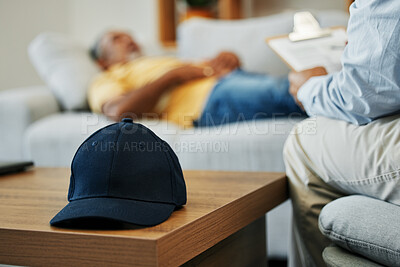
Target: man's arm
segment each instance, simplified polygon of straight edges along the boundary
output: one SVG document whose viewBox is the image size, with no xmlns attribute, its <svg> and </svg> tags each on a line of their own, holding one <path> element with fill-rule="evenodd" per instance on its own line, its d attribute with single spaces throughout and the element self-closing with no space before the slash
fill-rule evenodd
<svg viewBox="0 0 400 267">
<path fill-rule="evenodd" d="M 205 77 L 204 70 L 203 68 L 190 65 L 186 65 L 170 71 L 158 79 L 140 88 L 107 101 L 102 107 L 102 112 L 108 117 L 114 120 L 119 120 L 123 115 L 140 117 L 145 113 L 150 112 L 158 102 L 159 98 L 173 86 L 182 83 L 192 80 Z"/>
<path fill-rule="evenodd" d="M 220 52 L 217 56 L 212 59 L 208 61 L 203 62 L 212 68 L 217 76 L 220 77 L 227 74 L 236 69 L 240 67 L 241 63 L 239 58 L 235 53 L 227 51 L 222 51 L 224 52 Z"/>
<path fill-rule="evenodd" d="M 399 21 L 400 1 L 396 0 L 378 1 L 368 0 L 354 2 L 350 10 L 351 14 L 348 27 L 348 44 L 345 49 L 342 59 L 342 70 L 337 73 L 308 79 L 293 96 L 300 101 L 309 116 L 323 116 L 346 121 L 356 124 L 366 124 L 374 119 L 400 111 L 400 51 L 398 47 L 398 40 L 400 40 L 400 25 Z"/>
<path fill-rule="evenodd" d="M 158 79 L 140 88 L 107 101 L 102 107 L 102 112 L 108 117 L 115 120 L 119 120 L 124 115 L 141 117 L 143 114 L 151 111 L 157 103 L 160 97 L 173 86 L 182 83 L 212 75 L 222 76 L 239 67 L 240 65 L 240 61 L 236 54 L 229 52 L 221 52 L 214 58 L 208 61 L 205 61 L 203 65 L 207 67 L 202 67 L 191 65 L 185 65 L 170 71 Z"/>
</svg>

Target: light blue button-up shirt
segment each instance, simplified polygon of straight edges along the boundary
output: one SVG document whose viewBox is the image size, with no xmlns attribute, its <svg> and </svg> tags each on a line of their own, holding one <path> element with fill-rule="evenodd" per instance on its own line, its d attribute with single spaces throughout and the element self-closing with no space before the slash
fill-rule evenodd
<svg viewBox="0 0 400 267">
<path fill-rule="evenodd" d="M 366 124 L 377 118 L 396 113 L 400 113 L 400 0 L 356 0 L 350 7 L 350 19 L 348 25 L 348 43 L 342 57 L 342 70 L 338 73 L 312 78 L 301 87 L 298 93 L 298 98 L 302 103 L 309 116 L 323 116 L 347 121 L 359 125 Z"/>
</svg>

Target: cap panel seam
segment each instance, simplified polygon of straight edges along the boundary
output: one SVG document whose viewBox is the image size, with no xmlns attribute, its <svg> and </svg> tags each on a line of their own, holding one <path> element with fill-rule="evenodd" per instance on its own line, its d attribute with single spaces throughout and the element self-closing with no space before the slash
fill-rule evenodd
<svg viewBox="0 0 400 267">
<path fill-rule="evenodd" d="M 70 185 L 70 189 L 68 193 L 68 199 L 72 199 L 74 195 L 75 189 L 75 178 L 72 172 L 72 168 L 71 167 L 71 172 Z M 69 195 L 69 194 L 71 194 L 70 198 Z"/>
<path fill-rule="evenodd" d="M 163 150 L 163 153 L 167 159 L 169 165 L 170 173 L 170 177 L 172 196 L 172 200 L 175 201 L 174 197 L 176 193 L 175 191 L 176 185 L 175 176 L 173 174 L 173 166 L 174 168 L 173 160 L 168 152 L 164 152 Z M 164 141 L 163 140 L 163 145 L 165 145 L 165 144 L 171 149 L 168 144 Z M 175 186 L 174 188 L 173 184 L 174 182 Z"/>
<path fill-rule="evenodd" d="M 117 151 L 113 153 L 111 161 L 111 166 L 108 178 L 107 185 L 107 194 L 109 194 L 110 188 L 110 182 L 114 167 L 114 161 L 116 152 L 117 153 L 119 153 L 119 146 L 118 148 L 119 141 L 121 134 L 121 130 L 122 126 L 121 128 L 120 126 L 118 134 L 116 138 L 116 145 Z"/>
<path fill-rule="evenodd" d="M 168 155 L 169 154 L 163 151 L 164 156 L 168 159 L 167 160 L 169 167 L 170 182 L 171 186 L 171 193 L 172 191 L 171 199 L 174 201 L 175 190 L 173 184 L 173 176 L 171 162 L 170 156 Z M 165 141 L 164 142 L 165 144 Z"/>
<path fill-rule="evenodd" d="M 114 124 L 118 124 L 119 123 L 116 123 L 109 125 L 105 127 L 99 129 L 93 133 L 82 142 L 82 143 L 78 148 L 71 162 L 71 172 L 73 175 L 73 165 L 75 158 L 77 155 L 80 149 L 88 140 L 99 132 L 107 128 L 111 128 L 109 127 L 116 125 Z"/>
<path fill-rule="evenodd" d="M 73 198 L 75 191 L 75 182 L 74 169 L 73 167 L 75 159 L 82 146 L 87 143 L 88 140 L 98 133 L 103 130 L 111 127 L 119 123 L 115 123 L 101 128 L 97 130 L 88 137 L 82 143 L 78 148 L 75 153 L 73 158 L 71 162 L 71 177 L 74 181 L 74 185 L 72 195 L 71 193 L 71 198 Z"/>
<path fill-rule="evenodd" d="M 169 162 L 173 159 L 170 159 L 166 152 L 162 151 L 164 156 L 168 162 L 170 179 L 171 192 L 172 192 L 171 198 L 174 202 L 174 194 L 175 192 L 172 180 L 173 180 L 172 169 L 171 162 Z M 137 125 L 141 128 L 149 132 L 155 140 L 155 141 L 159 142 L 160 139 L 163 146 L 165 142 L 169 147 L 168 143 L 159 137 L 152 131 L 148 128 L 143 126 L 143 125 L 138 123 Z"/>
</svg>

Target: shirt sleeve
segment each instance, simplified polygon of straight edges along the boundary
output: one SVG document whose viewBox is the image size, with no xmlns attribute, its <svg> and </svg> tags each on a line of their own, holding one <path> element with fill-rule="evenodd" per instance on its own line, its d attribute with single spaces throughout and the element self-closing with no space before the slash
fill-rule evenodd
<svg viewBox="0 0 400 267">
<path fill-rule="evenodd" d="M 350 9 L 350 18 L 348 26 L 348 43 L 342 57 L 342 70 L 337 73 L 312 78 L 301 87 L 298 93 L 298 98 L 302 103 L 308 115 L 313 116 L 323 116 L 347 121 L 359 125 L 366 124 L 377 118 L 392 114 L 399 113 L 400 109 L 400 50 L 398 46 L 400 38 L 400 1 L 396 0 L 379 1 L 371 0 L 355 0 Z"/>
<path fill-rule="evenodd" d="M 91 85 L 88 92 L 88 100 L 89 106 L 92 111 L 96 113 L 102 113 L 102 106 L 108 101 L 123 94 L 125 91 L 124 85 L 110 77 L 109 78 L 106 74 L 102 74 L 96 78 Z"/>
</svg>

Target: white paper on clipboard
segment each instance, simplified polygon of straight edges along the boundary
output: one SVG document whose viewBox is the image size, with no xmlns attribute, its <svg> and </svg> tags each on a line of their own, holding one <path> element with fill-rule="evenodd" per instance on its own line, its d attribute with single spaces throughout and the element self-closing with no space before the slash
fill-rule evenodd
<svg viewBox="0 0 400 267">
<path fill-rule="evenodd" d="M 269 38 L 267 42 L 272 49 L 295 71 L 300 71 L 319 66 L 324 66 L 328 73 L 338 72 L 341 68 L 341 56 L 343 53 L 347 40 L 347 35 L 344 28 L 336 28 L 332 30 L 331 35 L 326 37 L 295 42 L 290 41 L 288 37 Z"/>
</svg>

